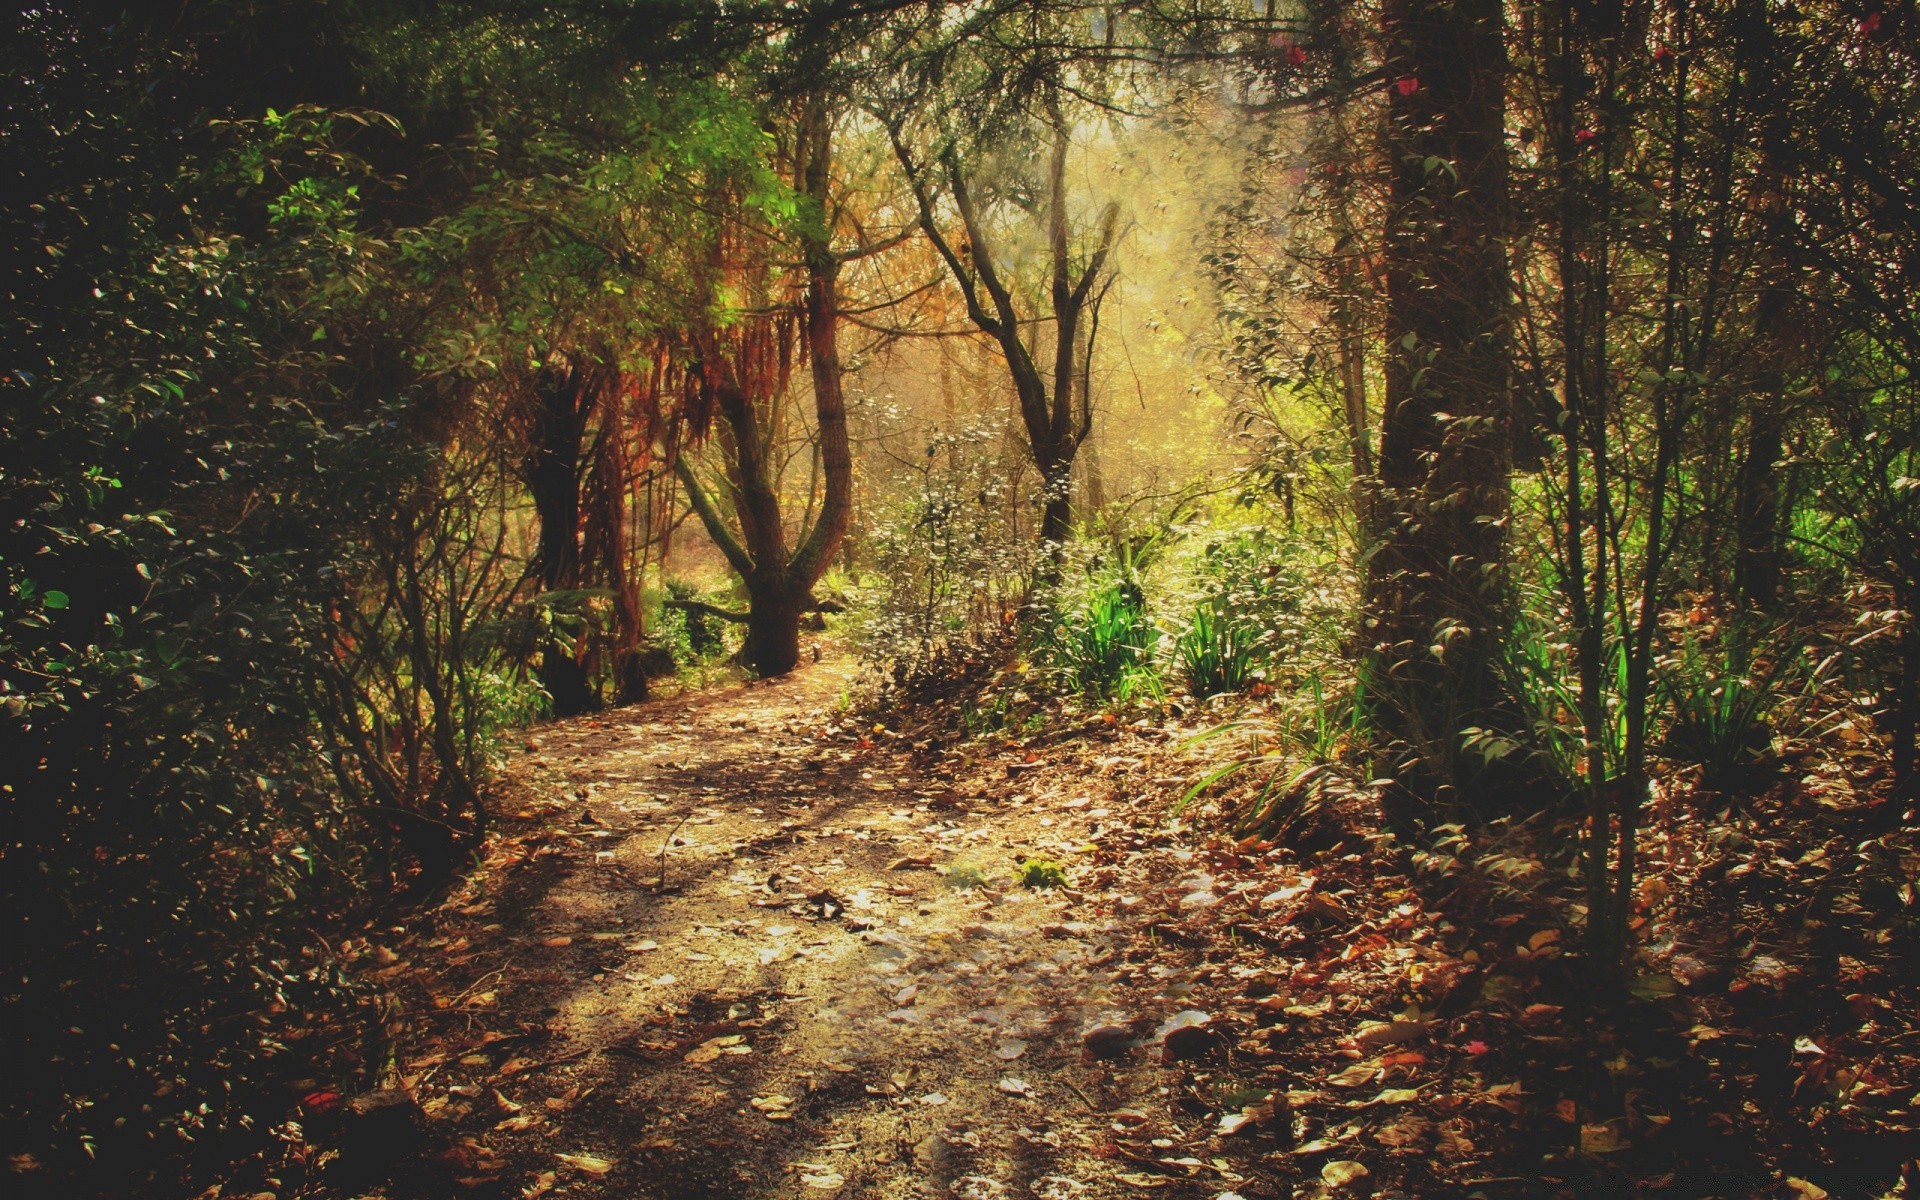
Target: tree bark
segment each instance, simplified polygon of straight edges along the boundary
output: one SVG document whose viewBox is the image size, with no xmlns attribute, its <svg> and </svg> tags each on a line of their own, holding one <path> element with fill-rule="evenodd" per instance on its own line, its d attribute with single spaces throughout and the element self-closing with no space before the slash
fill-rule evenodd
<svg viewBox="0 0 1920 1200">
<path fill-rule="evenodd" d="M 594 382 L 590 371 L 578 363 L 543 368 L 534 379 L 530 434 L 523 472 L 539 526 L 534 572 L 544 593 L 573 590 L 579 586 L 581 567 L 580 531 L 582 462 L 587 424 L 594 397 Z M 549 638 L 541 648 L 537 673 L 558 717 L 576 715 L 598 707 L 589 676 L 578 655 Z"/>
<path fill-rule="evenodd" d="M 1378 469 L 1380 540 L 1369 560 L 1365 605 L 1376 716 L 1395 743 L 1395 777 L 1425 799 L 1440 798 L 1467 782 L 1473 766 L 1460 751 L 1460 730 L 1488 720 L 1499 699 L 1498 662 L 1507 620 L 1503 571 L 1510 468 L 1507 262 L 1504 244 L 1507 174 L 1504 140 L 1506 53 L 1503 6 L 1496 0 L 1387 0 L 1383 13 L 1388 40 L 1390 212 L 1384 247 L 1387 282 L 1387 360 Z"/>
</svg>

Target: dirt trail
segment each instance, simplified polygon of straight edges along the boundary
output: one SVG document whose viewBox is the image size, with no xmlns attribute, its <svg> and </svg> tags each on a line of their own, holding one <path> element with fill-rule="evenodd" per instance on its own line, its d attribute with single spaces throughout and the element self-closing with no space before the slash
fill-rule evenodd
<svg viewBox="0 0 1920 1200">
<path fill-rule="evenodd" d="M 1125 1181 L 1139 1166 L 1112 1158 L 1111 1122 L 1133 1120 L 1162 1080 L 1153 1066 L 1128 1070 L 1086 1055 L 1084 1032 L 1119 1018 L 1110 966 L 1117 957 L 1118 926 L 1084 919 L 1076 893 L 1023 887 L 1013 876 L 1019 856 L 1064 857 L 1107 824 L 1106 785 L 1084 764 L 1085 792 L 1054 787 L 1044 804 L 1031 799 L 1028 775 L 1047 768 L 912 747 L 872 729 L 854 734 L 833 711 L 848 669 L 831 661 L 787 679 L 664 701 L 542 729 L 509 773 L 527 802 L 509 826 L 510 859 L 489 866 L 414 958 L 440 953 L 434 1029 L 401 1052 L 416 1097 L 443 1127 L 471 1132 L 453 1154 L 470 1187 L 512 1195 L 659 1197 L 1093 1197 L 1137 1194 L 1142 1184 L 1207 1198 L 1228 1191 L 1235 1176 Z"/>
</svg>

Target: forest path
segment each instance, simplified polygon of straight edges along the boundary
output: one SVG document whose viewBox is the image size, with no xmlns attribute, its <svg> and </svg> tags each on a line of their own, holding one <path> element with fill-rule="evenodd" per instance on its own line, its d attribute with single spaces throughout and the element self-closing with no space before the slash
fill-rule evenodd
<svg viewBox="0 0 1920 1200">
<path fill-rule="evenodd" d="M 1137 1194 L 1133 1163 L 1091 1158 L 1108 1124 L 1135 1102 L 1126 1076 L 1083 1058 L 1083 1031 L 1112 1019 L 1119 926 L 1079 921 L 1075 893 L 1025 888 L 1013 876 L 1019 857 L 1064 858 L 1105 824 L 1093 763 L 1037 801 L 1032 777 L 1065 767 L 910 745 L 834 711 L 851 669 L 833 659 L 784 679 L 699 693 L 543 727 L 508 772 L 525 801 L 473 892 L 448 907 L 429 947 L 449 957 L 434 990 L 433 1034 L 401 1054 L 428 1114 L 474 1131 L 454 1154 L 472 1186 L 513 1195 L 649 1197 L 1086 1197 Z M 1208 1171 L 1162 1195 L 1216 1196 L 1227 1188 Z"/>
</svg>

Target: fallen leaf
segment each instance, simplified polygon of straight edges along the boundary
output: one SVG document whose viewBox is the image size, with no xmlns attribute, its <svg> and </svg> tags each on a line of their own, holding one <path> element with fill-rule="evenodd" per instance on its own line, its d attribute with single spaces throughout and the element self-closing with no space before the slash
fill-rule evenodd
<svg viewBox="0 0 1920 1200">
<path fill-rule="evenodd" d="M 1117 1176 L 1120 1180 L 1134 1187 L 1145 1189 L 1161 1188 L 1169 1185 L 1170 1181 L 1166 1177 L 1137 1172 L 1121 1174 Z"/>
<path fill-rule="evenodd" d="M 1330 1187 L 1337 1188 L 1344 1187 L 1369 1175 L 1369 1169 L 1362 1163 L 1350 1160 L 1337 1160 L 1326 1163 L 1321 1170 L 1322 1180 Z"/>
<path fill-rule="evenodd" d="M 750 1098 L 750 1106 L 761 1112 L 771 1120 L 792 1120 L 791 1106 L 794 1102 L 792 1097 L 774 1094 Z"/>
<path fill-rule="evenodd" d="M 1606 1154 L 1618 1152 L 1629 1148 L 1631 1143 L 1618 1129 L 1615 1124 L 1611 1123 L 1583 1125 L 1581 1129 L 1581 1151 L 1588 1154 Z"/>
<path fill-rule="evenodd" d="M 573 940 L 571 936 L 560 935 L 544 939 L 541 944 L 550 948 L 563 948 L 571 945 Z"/>
<path fill-rule="evenodd" d="M 724 1054 L 742 1054 L 751 1053 L 751 1047 L 743 1044 L 745 1036 L 736 1034 L 710 1038 L 686 1053 L 683 1057 L 683 1061 L 696 1065 L 715 1061 Z"/>
<path fill-rule="evenodd" d="M 800 1176 L 801 1183 L 806 1187 L 821 1190 L 832 1190 L 840 1188 L 846 1182 L 843 1176 L 833 1171 L 829 1170 L 815 1173 L 805 1173 Z"/>
<path fill-rule="evenodd" d="M 589 1176 L 596 1178 L 603 1177 L 612 1171 L 616 1164 L 615 1161 L 596 1156 L 556 1153 L 555 1157 L 560 1163 Z"/>
<path fill-rule="evenodd" d="M 1032 1092 L 1031 1085 L 1017 1078 L 1007 1077 L 999 1080 L 997 1087 L 1001 1092 L 1016 1096 L 1029 1096 Z"/>
<path fill-rule="evenodd" d="M 1020 1057 L 1026 1050 L 1029 1043 L 1019 1039 L 1003 1039 L 997 1044 L 995 1053 L 997 1057 L 1006 1061 L 1011 1061 Z"/>
<path fill-rule="evenodd" d="M 522 1189 L 523 1200 L 533 1200 L 551 1191 L 557 1182 L 557 1172 L 546 1171 L 537 1173 L 529 1184 Z"/>
</svg>

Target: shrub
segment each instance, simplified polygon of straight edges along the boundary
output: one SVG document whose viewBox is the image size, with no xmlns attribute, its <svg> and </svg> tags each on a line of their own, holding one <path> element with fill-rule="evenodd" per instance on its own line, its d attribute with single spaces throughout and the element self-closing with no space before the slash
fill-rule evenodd
<svg viewBox="0 0 1920 1200">
<path fill-rule="evenodd" d="M 1188 626 L 1174 641 L 1174 651 L 1191 694 L 1198 699 L 1239 691 L 1256 676 L 1256 655 L 1266 639 L 1230 614 L 1223 600 L 1210 600 L 1197 605 Z"/>
<path fill-rule="evenodd" d="M 1156 633 L 1146 614 L 1143 591 L 1129 574 L 1098 584 L 1046 626 L 1041 637 L 1042 652 L 1056 684 L 1064 690 L 1094 701 L 1125 701 L 1137 694 L 1158 694 L 1159 684 L 1152 657 Z"/>
<path fill-rule="evenodd" d="M 1668 708 L 1669 721 L 1662 749 L 1667 758 L 1700 765 L 1702 785 L 1718 790 L 1739 789 L 1771 755 L 1775 730 L 1772 718 L 1797 682 L 1805 682 L 1805 667 L 1800 642 L 1781 634 L 1758 634 L 1737 624 L 1726 629 L 1711 647 L 1695 634 L 1685 635 L 1674 652 L 1662 659 L 1657 668 L 1657 687 Z"/>
</svg>

